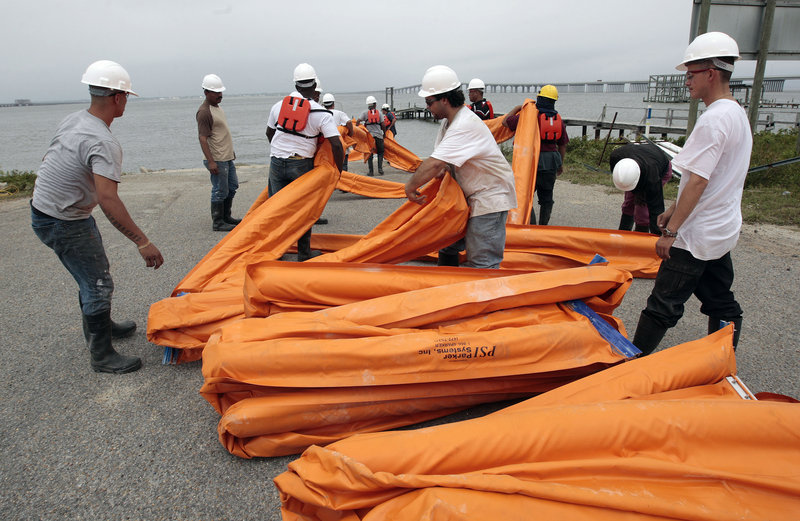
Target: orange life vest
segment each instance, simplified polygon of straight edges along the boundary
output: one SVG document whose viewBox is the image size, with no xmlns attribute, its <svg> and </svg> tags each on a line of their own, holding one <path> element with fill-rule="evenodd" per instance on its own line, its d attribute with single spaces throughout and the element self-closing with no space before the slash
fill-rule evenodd
<svg viewBox="0 0 800 521">
<path fill-rule="evenodd" d="M 370 124 L 380 124 L 381 120 L 379 111 L 376 109 L 369 109 L 368 112 L 367 119 L 367 123 Z"/>
<path fill-rule="evenodd" d="M 277 121 L 277 129 L 285 132 L 309 139 L 314 139 L 322 136 L 322 134 L 310 136 L 300 133 L 306 126 L 310 112 L 327 112 L 332 114 L 331 111 L 324 109 L 311 109 L 311 101 L 301 97 L 287 96 L 283 99 Z"/>
<path fill-rule="evenodd" d="M 395 114 L 390 111 L 388 111 L 384 118 L 384 127 L 389 128 L 394 124 L 395 118 Z M 393 116 L 390 120 L 389 115 Z"/>
<path fill-rule="evenodd" d="M 557 113 L 553 116 L 547 116 L 546 114 L 539 112 L 539 128 L 541 140 L 546 141 L 556 141 L 561 137 L 562 131 L 562 121 L 561 116 Z"/>
<path fill-rule="evenodd" d="M 277 124 L 284 130 L 297 132 L 302 131 L 306 125 L 310 111 L 310 101 L 304 98 L 300 98 L 291 96 L 286 96 L 283 100 L 278 117 Z"/>
</svg>

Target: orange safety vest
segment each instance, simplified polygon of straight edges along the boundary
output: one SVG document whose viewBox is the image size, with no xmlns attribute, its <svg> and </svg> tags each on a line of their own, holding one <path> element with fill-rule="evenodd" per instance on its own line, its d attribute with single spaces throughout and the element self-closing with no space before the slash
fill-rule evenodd
<svg viewBox="0 0 800 521">
<path fill-rule="evenodd" d="M 327 112 L 332 114 L 331 111 L 324 109 L 311 109 L 311 104 L 310 100 L 300 97 L 287 96 L 283 99 L 277 121 L 277 129 L 285 132 L 309 139 L 314 139 L 322 136 L 322 133 L 315 136 L 310 136 L 300 133 L 306 126 L 310 112 Z"/>
<path fill-rule="evenodd" d="M 378 110 L 376 109 L 371 109 L 369 110 L 368 111 L 368 116 L 367 120 L 368 124 L 380 124 L 380 114 Z"/>
<path fill-rule="evenodd" d="M 284 130 L 288 130 L 298 132 L 304 129 L 306 125 L 310 111 L 310 103 L 307 99 L 290 96 L 286 96 L 283 100 L 280 110 L 277 123 Z"/>
<path fill-rule="evenodd" d="M 549 117 L 543 113 L 539 113 L 539 127 L 541 140 L 546 141 L 556 141 L 561 137 L 562 131 L 562 121 L 561 116 L 557 113 L 553 116 Z"/>
</svg>

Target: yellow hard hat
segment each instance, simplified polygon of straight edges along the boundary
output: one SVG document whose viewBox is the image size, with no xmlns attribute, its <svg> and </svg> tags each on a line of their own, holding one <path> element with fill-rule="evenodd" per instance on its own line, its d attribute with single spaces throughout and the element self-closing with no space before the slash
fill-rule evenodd
<svg viewBox="0 0 800 521">
<path fill-rule="evenodd" d="M 557 88 L 553 85 L 549 84 L 543 86 L 537 95 L 555 100 L 559 99 L 558 98 L 558 93 Z"/>
</svg>

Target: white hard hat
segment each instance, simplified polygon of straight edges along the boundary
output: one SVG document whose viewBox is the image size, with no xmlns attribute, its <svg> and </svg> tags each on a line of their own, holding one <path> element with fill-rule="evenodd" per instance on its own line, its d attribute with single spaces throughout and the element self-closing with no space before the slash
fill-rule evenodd
<svg viewBox="0 0 800 521">
<path fill-rule="evenodd" d="M 335 98 L 333 94 L 331 93 L 325 93 L 322 98 L 322 103 L 326 105 L 326 104 L 330 104 L 335 102 Z"/>
<path fill-rule="evenodd" d="M 126 70 L 118 63 L 108 60 L 99 60 L 89 65 L 82 77 L 81 82 L 88 85 L 106 88 L 126 92 L 137 96 L 139 95 L 131 90 L 131 84 L 130 77 Z"/>
<path fill-rule="evenodd" d="M 686 64 L 690 62 L 707 59 L 711 59 L 715 67 L 721 69 L 732 72 L 734 69 L 733 65 L 720 60 L 716 60 L 715 58 L 729 57 L 738 60 L 740 56 L 738 46 L 735 40 L 727 34 L 720 32 L 709 32 L 697 36 L 689 45 L 685 50 L 683 61 L 675 67 L 677 70 L 684 71 L 688 70 Z"/>
<path fill-rule="evenodd" d="M 294 82 L 302 87 L 311 86 L 311 82 L 317 80 L 316 72 L 310 64 L 306 63 L 301 63 L 295 67 L 293 75 Z"/>
<path fill-rule="evenodd" d="M 468 90 L 477 89 L 484 90 L 485 88 L 485 84 L 481 79 L 477 78 L 473 78 L 469 83 L 468 86 Z"/>
<path fill-rule="evenodd" d="M 201 85 L 203 89 L 215 92 L 222 92 L 226 89 L 224 86 L 220 77 L 214 74 L 209 74 L 204 77 Z"/>
<path fill-rule="evenodd" d="M 426 97 L 440 94 L 451 91 L 462 86 L 455 72 L 449 67 L 442 65 L 436 65 L 428 69 L 425 73 L 422 80 L 421 89 L 417 94 L 421 97 Z"/>
<path fill-rule="evenodd" d="M 382 103 L 381 109 L 385 109 L 389 110 L 390 108 L 389 104 L 385 103 L 383 105 Z"/>
<path fill-rule="evenodd" d="M 377 102 L 377 101 L 375 97 L 370 95 L 366 99 L 366 105 L 376 104 Z"/>
<path fill-rule="evenodd" d="M 629 191 L 634 189 L 638 183 L 640 176 L 640 168 L 637 162 L 630 158 L 622 158 L 615 166 L 613 170 L 613 182 L 618 189 L 624 191 Z"/>
</svg>

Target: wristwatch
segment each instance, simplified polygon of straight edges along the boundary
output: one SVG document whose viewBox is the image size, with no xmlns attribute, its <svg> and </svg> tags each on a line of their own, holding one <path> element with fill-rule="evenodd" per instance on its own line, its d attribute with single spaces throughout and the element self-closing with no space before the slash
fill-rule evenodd
<svg viewBox="0 0 800 521">
<path fill-rule="evenodd" d="M 667 227 L 664 227 L 663 232 L 664 235 L 671 238 L 675 238 L 679 235 L 677 234 L 679 233 L 670 231 Z"/>
</svg>

